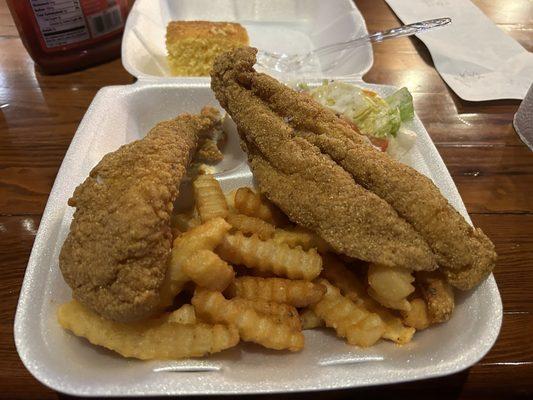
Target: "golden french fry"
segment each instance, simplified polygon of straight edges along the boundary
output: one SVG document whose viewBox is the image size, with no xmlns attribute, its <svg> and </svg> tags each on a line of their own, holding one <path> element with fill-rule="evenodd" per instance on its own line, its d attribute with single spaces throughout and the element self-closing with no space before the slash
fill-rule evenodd
<svg viewBox="0 0 533 400">
<path fill-rule="evenodd" d="M 233 283 L 230 287 L 230 292 L 235 296 L 252 300 L 264 300 L 288 304 L 297 307 L 304 307 L 317 302 L 322 298 L 325 292 L 325 288 L 318 284 L 312 282 L 301 280 L 293 280 L 278 278 L 266 278 L 243 276 L 235 279 Z"/>
<path fill-rule="evenodd" d="M 454 309 L 454 292 L 452 287 L 445 279 L 445 278 L 436 271 L 432 272 L 416 273 L 416 280 L 426 303 L 428 313 L 431 323 L 441 323 L 449 320 Z"/>
<path fill-rule="evenodd" d="M 251 189 L 247 187 L 242 187 L 237 190 L 234 197 L 234 206 L 239 213 L 253 217 L 259 218 L 271 224 L 276 225 L 284 222 L 283 216 L 277 208 L 265 198 L 259 194 L 256 193 Z"/>
<path fill-rule="evenodd" d="M 401 319 L 396 316 L 389 310 L 374 301 L 375 306 L 368 306 L 367 310 L 379 316 L 385 325 L 385 329 L 381 337 L 399 344 L 405 344 L 411 341 L 416 331 L 415 327 L 406 326 Z"/>
<path fill-rule="evenodd" d="M 185 260 L 182 266 L 183 272 L 194 282 L 200 286 L 213 290 L 222 291 L 233 281 L 235 274 L 233 268 L 224 261 L 217 255 L 212 250 L 202 249 L 195 252 Z"/>
<path fill-rule="evenodd" d="M 364 286 L 353 271 L 348 268 L 337 258 L 330 255 L 324 257 L 323 271 L 321 275 L 334 285 L 340 289 L 342 294 L 351 300 L 356 304 L 363 306 L 369 311 L 380 316 L 385 325 L 385 329 L 383 333 L 383 338 L 402 344 L 408 343 L 412 338 L 416 330 L 406 326 L 402 323 L 401 319 L 395 316 L 391 311 L 384 307 L 368 295 Z"/>
<path fill-rule="evenodd" d="M 298 313 L 295 307 L 287 304 L 280 303 L 258 299 L 252 300 L 236 297 L 231 300 L 237 303 L 252 308 L 259 313 L 265 314 L 274 318 L 275 322 L 283 324 L 286 324 L 295 330 L 301 330 L 301 325 Z"/>
<path fill-rule="evenodd" d="M 321 276 L 340 289 L 343 295 L 357 304 L 363 304 L 368 297 L 365 286 L 361 282 L 353 271 L 346 267 L 346 265 L 337 257 L 330 254 L 323 256 L 323 269 L 321 273 Z"/>
<path fill-rule="evenodd" d="M 181 324 L 195 324 L 197 321 L 195 312 L 194 307 L 190 304 L 184 304 L 178 309 L 172 312 L 168 317 L 168 322 L 171 322 Z"/>
<path fill-rule="evenodd" d="M 309 308 L 305 308 L 300 314 L 301 326 L 303 330 L 313 329 L 322 327 L 326 326 L 323 320 L 317 316 L 315 312 Z"/>
<path fill-rule="evenodd" d="M 178 253 L 172 249 L 165 278 L 160 289 L 160 302 L 161 308 L 165 308 L 172 304 L 174 297 L 181 292 L 185 285 L 191 279 L 183 271 L 181 267 L 182 263 L 178 262 Z"/>
<path fill-rule="evenodd" d="M 274 231 L 273 240 L 278 243 L 284 243 L 293 248 L 300 246 L 303 250 L 308 250 L 315 247 L 320 253 L 326 253 L 330 247 L 325 241 L 313 232 L 302 227 L 296 226 L 298 227 L 283 229 L 279 228 Z"/>
<path fill-rule="evenodd" d="M 385 307 L 405 311 L 409 311 L 410 305 L 407 298 L 415 289 L 412 283 L 414 279 L 411 272 L 407 269 L 390 267 L 377 264 L 370 264 L 368 271 L 368 282 L 370 286 L 368 290 L 369 295 Z"/>
<path fill-rule="evenodd" d="M 60 324 L 63 328 L 69 330 L 77 336 L 83 337 L 93 344 L 105 347 L 116 352 L 125 357 L 131 357 L 145 360 L 152 359 L 176 359 L 202 356 L 211 353 L 215 353 L 234 346 L 239 342 L 239 335 L 236 327 L 218 324 L 212 325 L 203 323 L 191 324 L 181 324 L 171 321 L 172 317 L 168 315 L 160 318 L 134 323 L 121 323 L 105 319 L 95 313 L 74 300 L 59 307 L 57 316 Z"/>
<path fill-rule="evenodd" d="M 431 323 L 428 313 L 428 309 L 426 303 L 423 299 L 419 298 L 414 298 L 410 303 L 411 306 L 409 311 L 400 311 L 403 317 L 403 321 L 406 325 L 411 327 L 417 330 L 422 330 L 428 328 Z"/>
<path fill-rule="evenodd" d="M 170 304 L 172 300 L 182 289 L 185 284 L 192 279 L 183 271 L 183 266 L 189 257 L 200 250 L 213 250 L 221 241 L 224 236 L 231 227 L 223 218 L 215 218 L 186 232 L 174 240 L 174 241 L 166 277 L 161 290 L 162 304 L 165 306 Z"/>
<path fill-rule="evenodd" d="M 210 174 L 198 176 L 193 183 L 194 193 L 196 202 L 196 206 L 202 222 L 205 222 L 214 218 L 220 217 L 225 218 L 228 214 L 228 206 L 223 192 L 217 180 Z"/>
<path fill-rule="evenodd" d="M 240 213 L 236 210 L 235 205 L 235 195 L 237 190 L 233 190 L 228 192 L 227 192 L 223 195 L 225 195 L 226 202 L 228 206 L 229 214 L 233 214 Z"/>
<path fill-rule="evenodd" d="M 291 351 L 298 351 L 302 349 L 304 345 L 304 338 L 302 333 L 291 328 L 288 324 L 278 323 L 270 316 L 258 312 L 252 307 L 239 302 L 225 299 L 223 295 L 219 292 L 211 291 L 205 289 L 197 288 L 193 297 L 192 302 L 198 314 L 202 317 L 214 321 L 235 325 L 239 332 L 240 337 L 244 340 L 254 342 L 268 348 L 279 350 L 287 349 Z"/>
<path fill-rule="evenodd" d="M 231 227 L 223 218 L 215 218 L 204 223 L 196 227 L 185 233 L 185 234 L 174 240 L 173 247 L 173 256 L 175 254 L 176 262 L 183 263 L 190 255 L 199 250 L 213 250 L 217 247 Z"/>
<path fill-rule="evenodd" d="M 243 214 L 230 214 L 226 219 L 230 225 L 237 230 L 245 234 L 255 234 L 262 240 L 266 240 L 272 237 L 276 229 L 274 226 L 263 220 L 259 218 L 253 217 L 248 216 Z"/>
<path fill-rule="evenodd" d="M 171 227 L 173 230 L 173 232 L 178 231 L 181 233 L 183 233 L 201 224 L 201 222 L 198 216 L 193 213 L 178 213 L 171 216 Z M 174 235 L 177 236 L 179 235 Z"/>
<path fill-rule="evenodd" d="M 288 245 L 277 243 L 271 240 L 263 241 L 256 236 L 246 237 L 238 232 L 236 234 L 230 235 L 226 235 L 217 250 L 218 254 L 225 260 L 235 264 L 242 264 L 248 267 L 267 272 L 271 272 L 279 276 L 283 276 L 293 279 L 300 279 L 311 280 L 315 278 L 319 275 L 322 268 L 322 259 L 318 253 L 314 249 L 307 251 L 297 248 L 291 249 Z"/>
<path fill-rule="evenodd" d="M 365 347 L 371 346 L 381 338 L 385 329 L 385 325 L 379 316 L 366 310 L 363 306 L 357 304 L 341 294 L 340 290 L 324 279 L 318 279 L 317 282 L 326 287 L 326 292 L 323 298 L 317 303 L 310 306 L 317 316 L 323 320 L 327 326 L 333 328 L 336 332 L 338 336 L 346 338 L 349 344 Z"/>
</svg>

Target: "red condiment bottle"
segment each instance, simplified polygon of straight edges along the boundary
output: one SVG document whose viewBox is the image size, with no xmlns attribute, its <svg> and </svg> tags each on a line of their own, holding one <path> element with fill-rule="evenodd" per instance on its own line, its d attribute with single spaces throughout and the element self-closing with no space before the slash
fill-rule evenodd
<svg viewBox="0 0 533 400">
<path fill-rule="evenodd" d="M 116 58 L 120 56 L 121 40 L 125 22 L 132 0 L 6 0 L 24 45 L 34 61 L 44 73 L 55 74 L 78 70 Z"/>
</svg>

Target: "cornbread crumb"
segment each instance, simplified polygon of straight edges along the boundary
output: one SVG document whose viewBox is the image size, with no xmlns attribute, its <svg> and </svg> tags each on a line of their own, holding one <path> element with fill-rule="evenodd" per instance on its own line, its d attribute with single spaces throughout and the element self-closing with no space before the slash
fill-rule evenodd
<svg viewBox="0 0 533 400">
<path fill-rule="evenodd" d="M 249 42 L 248 35 L 244 27 L 237 23 L 201 21 L 173 21 L 168 24 L 166 38 L 167 56 L 171 74 L 175 76 L 208 76 L 212 67 L 215 58 L 222 53 L 233 50 L 237 47 L 247 46 Z"/>
</svg>

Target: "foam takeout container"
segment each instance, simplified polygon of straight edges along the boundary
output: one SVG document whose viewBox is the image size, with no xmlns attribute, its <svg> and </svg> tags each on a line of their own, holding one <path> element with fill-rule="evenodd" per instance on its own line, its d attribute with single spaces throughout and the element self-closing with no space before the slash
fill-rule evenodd
<svg viewBox="0 0 533 400">
<path fill-rule="evenodd" d="M 204 359 L 148 362 L 126 359 L 106 350 L 93 346 L 61 329 L 56 320 L 56 310 L 59 304 L 71 300 L 71 291 L 63 280 L 58 267 L 58 255 L 69 228 L 74 209 L 67 206 L 67 199 L 106 153 L 113 151 L 123 144 L 143 137 L 148 130 L 158 122 L 184 112 L 198 113 L 205 104 L 220 107 L 210 89 L 208 78 L 170 78 L 148 74 L 148 68 L 134 85 L 107 87 L 98 92 L 77 130 L 57 176 L 44 213 L 29 261 L 21 292 L 15 320 L 15 340 L 18 352 L 26 368 L 42 383 L 60 392 L 83 396 L 119 396 L 268 393 L 321 390 L 396 383 L 451 374 L 471 366 L 484 356 L 495 342 L 501 325 L 502 307 L 499 293 L 492 275 L 474 290 L 457 294 L 456 309 L 450 321 L 416 334 L 412 342 L 401 347 L 384 341 L 369 349 L 350 347 L 327 330 L 305 331 L 306 347 L 301 353 L 273 352 L 255 345 L 242 343 L 237 347 Z M 450 175 L 420 120 L 416 118 L 406 126 L 418 134 L 415 146 L 402 160 L 432 179 L 452 205 L 470 222 L 468 215 Z M 229 119 L 225 125 L 228 135 L 224 161 L 216 167 L 216 176 L 224 190 L 253 185 L 253 179 L 239 144 L 234 124 Z M 154 9 L 163 15 L 200 17 L 192 1 L 159 1 Z M 259 8 L 247 15 L 260 21 L 262 17 L 297 18 L 301 4 L 311 4 L 315 1 L 272 1 L 276 5 L 291 6 L 287 14 Z M 387 95 L 395 90 L 389 86 L 365 84 L 358 75 L 343 79 Z M 253 2 L 226 1 L 219 2 L 230 5 L 240 12 L 222 16 L 243 15 L 240 10 L 249 10 Z M 351 16 L 360 15 L 349 2 L 338 0 L 331 8 L 346 6 Z M 148 4 L 148 0 L 137 0 L 136 7 L 141 10 Z M 305 80 L 312 86 L 320 85 L 321 78 Z M 142 69 L 140 64 L 128 64 L 126 51 L 123 64 Z"/>
<path fill-rule="evenodd" d="M 368 34 L 363 17 L 351 0 L 225 0 L 137 0 L 133 7 L 126 23 L 122 47 L 122 60 L 126 70 L 140 79 L 158 80 L 164 78 L 190 82 L 209 80 L 204 78 L 171 77 L 166 62 L 165 33 L 168 22 L 175 20 L 203 20 L 237 22 L 245 27 L 249 35 L 251 46 L 268 51 L 291 54 L 304 53 L 326 45 L 345 41 Z M 343 60 L 327 74 L 330 76 L 362 76 L 372 67 L 373 59 L 371 44 L 337 54 Z M 306 72 L 306 77 L 323 77 L 319 66 Z"/>
</svg>

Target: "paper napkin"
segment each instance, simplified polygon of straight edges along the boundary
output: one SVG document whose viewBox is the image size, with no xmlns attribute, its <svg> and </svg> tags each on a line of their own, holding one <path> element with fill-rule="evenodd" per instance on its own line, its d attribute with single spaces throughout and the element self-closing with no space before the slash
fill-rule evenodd
<svg viewBox="0 0 533 400">
<path fill-rule="evenodd" d="M 443 28 L 417 35 L 422 42 L 428 47 L 437 70 L 445 81 L 460 98 L 470 101 L 480 101 L 500 99 L 523 99 L 533 80 L 533 54 L 524 49 L 520 44 L 501 30 L 484 14 L 468 0 L 385 0 L 401 20 L 406 24 L 429 19 L 444 17 L 452 17 L 452 24 Z"/>
</svg>

